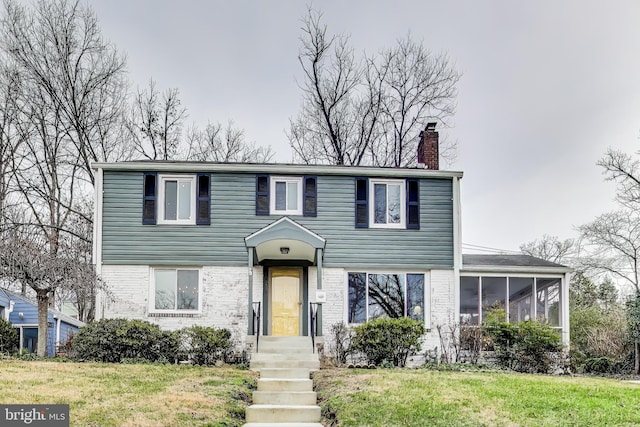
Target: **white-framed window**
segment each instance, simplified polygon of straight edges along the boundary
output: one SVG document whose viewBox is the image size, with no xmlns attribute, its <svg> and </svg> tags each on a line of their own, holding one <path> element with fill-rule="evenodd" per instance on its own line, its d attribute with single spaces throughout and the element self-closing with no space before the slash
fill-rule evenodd
<svg viewBox="0 0 640 427">
<path fill-rule="evenodd" d="M 302 177 L 271 177 L 270 182 L 270 211 L 272 214 L 295 215 L 302 215 L 303 185 Z"/>
<path fill-rule="evenodd" d="M 149 303 L 150 302 L 149 313 L 197 313 L 201 311 L 202 298 L 201 271 L 199 268 L 173 268 L 157 267 L 152 269 Z"/>
<path fill-rule="evenodd" d="M 348 298 L 347 315 L 347 323 L 352 324 L 358 324 L 381 317 L 395 318 L 404 317 L 410 317 L 415 320 L 423 321 L 427 319 L 427 308 L 424 304 L 429 301 L 427 288 L 424 273 L 400 273 L 348 272 L 347 277 Z"/>
<path fill-rule="evenodd" d="M 372 228 L 406 228 L 406 193 L 404 180 L 393 180 L 369 179 L 371 199 L 373 201 L 369 205 L 369 226 Z"/>
<path fill-rule="evenodd" d="M 158 197 L 159 201 L 158 212 L 158 224 L 196 224 L 196 179 L 195 175 L 160 175 Z"/>
</svg>

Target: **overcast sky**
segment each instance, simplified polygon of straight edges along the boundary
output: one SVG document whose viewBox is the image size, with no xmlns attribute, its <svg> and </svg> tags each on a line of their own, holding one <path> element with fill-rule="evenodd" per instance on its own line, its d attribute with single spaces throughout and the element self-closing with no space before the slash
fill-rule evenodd
<svg viewBox="0 0 640 427">
<path fill-rule="evenodd" d="M 313 6 L 322 11 L 330 33 L 348 32 L 355 49 L 374 53 L 410 33 L 434 52 L 446 52 L 463 76 L 459 84 L 458 107 L 449 129 L 440 129 L 441 135 L 459 142 L 459 159 L 450 169 L 462 170 L 463 243 L 516 251 L 519 245 L 547 234 L 574 238 L 576 227 L 613 208 L 614 184 L 603 181 L 601 170 L 595 164 L 609 146 L 635 154 L 640 148 L 640 1 L 634 1 L 432 1 L 316 1 Z M 247 140 L 275 148 L 278 162 L 291 162 L 291 152 L 284 132 L 301 103 L 301 69 L 297 60 L 301 23 L 307 7 L 304 1 L 231 1 L 89 0 L 101 23 L 103 35 L 125 53 L 132 86 L 145 86 L 152 77 L 160 90 L 176 87 L 189 113 L 188 123 L 226 122 L 229 118 L 246 131 Z"/>
</svg>

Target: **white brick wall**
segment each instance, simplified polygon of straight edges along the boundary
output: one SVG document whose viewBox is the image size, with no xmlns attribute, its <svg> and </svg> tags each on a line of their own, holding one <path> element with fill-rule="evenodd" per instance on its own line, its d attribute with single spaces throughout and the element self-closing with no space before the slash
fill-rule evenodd
<svg viewBox="0 0 640 427">
<path fill-rule="evenodd" d="M 103 317 L 108 318 L 118 317 L 144 320 L 157 324 L 162 328 L 172 330 L 195 325 L 228 328 L 242 343 L 247 335 L 248 271 L 246 267 L 203 267 L 202 272 L 202 313 L 193 317 L 159 317 L 149 316 L 150 266 L 103 265 L 102 276 L 106 283 L 111 297 L 107 296 L 103 298 Z M 254 288 L 253 301 L 262 300 L 262 267 L 254 268 Z"/>
<path fill-rule="evenodd" d="M 446 328 L 450 325 L 457 321 L 457 311 L 455 294 L 456 286 L 455 276 L 453 270 L 432 270 L 429 275 L 430 279 L 429 281 L 430 299 L 431 303 L 430 308 L 430 332 L 427 333 L 423 346 L 423 350 L 433 350 L 436 346 L 441 351 L 441 346 L 437 328 L 438 324 Z"/>
<path fill-rule="evenodd" d="M 455 292 L 456 288 L 455 274 L 453 270 L 430 270 L 425 276 L 426 296 L 429 300 L 429 331 L 425 337 L 423 350 L 433 350 L 436 346 L 440 350 L 441 345 L 436 325 L 448 326 L 457 320 L 457 316 Z M 346 322 L 347 298 L 347 270 L 339 268 L 324 268 L 323 273 L 323 288 L 326 292 L 327 303 L 323 305 L 323 330 L 325 337 L 325 348 L 330 344 L 330 329 L 332 325 L 342 321 Z M 315 293 L 317 280 L 315 268 L 309 268 L 310 301 L 315 301 Z"/>
<path fill-rule="evenodd" d="M 322 273 L 322 280 L 323 284 L 322 289 L 326 294 L 326 303 L 323 304 L 322 311 L 322 323 L 323 333 L 326 337 L 329 333 L 331 325 L 342 321 L 346 321 L 345 317 L 346 303 L 346 273 L 344 269 L 340 268 L 323 268 Z M 309 298 L 312 303 L 316 301 L 315 294 L 317 287 L 317 268 L 309 268 Z"/>
<path fill-rule="evenodd" d="M 247 328 L 248 280 L 248 272 L 246 267 L 203 267 L 202 288 L 203 307 L 202 314 L 194 317 L 158 317 L 148 316 L 148 301 L 150 289 L 150 267 L 144 266 L 103 265 L 102 275 L 113 298 L 104 298 L 104 317 L 108 318 L 119 317 L 144 320 L 157 324 L 164 329 L 176 329 L 196 325 L 228 328 L 242 343 L 245 339 Z M 455 294 L 456 288 L 454 270 L 432 270 L 425 275 L 427 295 L 430 301 L 429 309 L 430 329 L 425 338 L 423 350 L 433 350 L 436 346 L 441 351 L 441 345 L 437 330 L 437 325 L 448 326 L 457 321 L 457 311 Z M 332 325 L 346 320 L 347 295 L 346 270 L 341 268 L 323 268 L 323 289 L 326 293 L 326 302 L 323 306 L 323 320 L 322 325 L 326 342 L 330 337 L 330 329 Z M 262 301 L 263 293 L 263 268 L 254 266 L 253 281 L 253 301 Z M 316 302 L 317 272 L 315 267 L 311 267 L 308 272 L 309 284 L 309 301 Z"/>
</svg>

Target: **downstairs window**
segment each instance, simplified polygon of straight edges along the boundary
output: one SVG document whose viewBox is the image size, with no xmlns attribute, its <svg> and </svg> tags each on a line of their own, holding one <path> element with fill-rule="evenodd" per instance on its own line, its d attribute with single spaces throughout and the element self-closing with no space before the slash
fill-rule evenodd
<svg viewBox="0 0 640 427">
<path fill-rule="evenodd" d="M 397 318 L 402 317 L 410 317 L 415 320 L 424 321 L 426 317 L 425 302 L 425 286 L 424 273 L 405 273 L 399 274 L 355 272 L 348 274 L 348 308 L 347 319 L 349 324 L 361 323 L 381 317 Z"/>
<path fill-rule="evenodd" d="M 201 299 L 200 270 L 196 269 L 179 269 L 157 268 L 153 270 L 152 279 L 152 283 L 150 295 L 150 312 L 159 313 L 194 313 L 200 311 Z"/>
</svg>

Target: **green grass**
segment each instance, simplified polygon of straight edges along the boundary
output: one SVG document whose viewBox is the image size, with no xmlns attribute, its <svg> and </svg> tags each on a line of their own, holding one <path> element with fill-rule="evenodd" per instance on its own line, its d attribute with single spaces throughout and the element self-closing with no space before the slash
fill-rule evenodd
<svg viewBox="0 0 640 427">
<path fill-rule="evenodd" d="M 640 425 L 640 385 L 611 379 L 558 377 L 506 373 L 450 372 L 423 370 L 362 370 L 328 369 L 314 373 L 314 378 L 320 397 L 325 425 L 354 426 L 625 426 Z M 0 360 L 0 403 L 45 404 L 66 403 L 70 405 L 71 426 L 238 426 L 244 424 L 244 412 L 256 383 L 256 373 L 227 367 L 213 368 L 189 366 L 80 363 L 64 363 L 49 361 Z"/>
<path fill-rule="evenodd" d="M 70 363 L 37 361 L 0 360 L 0 376 L 4 385 L 0 388 L 0 402 L 7 404 L 49 404 L 64 403 L 70 405 L 70 417 L 72 426 L 238 426 L 244 424 L 244 410 L 250 400 L 256 376 L 253 372 L 231 368 L 213 368 L 193 366 L 126 364 Z"/>
<path fill-rule="evenodd" d="M 640 425 L 640 385 L 609 379 L 540 376 L 508 373 L 447 372 L 420 370 L 323 370 L 314 375 L 320 397 L 326 425 L 355 426 L 599 426 L 625 426 Z"/>
</svg>

